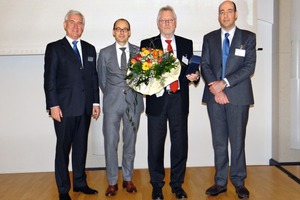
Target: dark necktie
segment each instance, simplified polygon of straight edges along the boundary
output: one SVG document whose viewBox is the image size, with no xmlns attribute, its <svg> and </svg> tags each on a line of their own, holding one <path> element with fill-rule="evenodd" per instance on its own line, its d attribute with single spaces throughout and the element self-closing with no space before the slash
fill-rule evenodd
<svg viewBox="0 0 300 200">
<path fill-rule="evenodd" d="M 81 61 L 81 59 L 79 51 L 77 47 L 77 45 L 78 41 L 74 41 L 72 42 L 73 46 L 73 50 L 75 53 L 79 61 Z"/>
<path fill-rule="evenodd" d="M 74 41 L 72 42 L 73 46 L 73 50 L 76 55 L 78 60 L 79 60 L 81 64 L 82 66 L 81 57 L 79 51 L 77 47 L 77 45 L 78 41 Z M 84 67 L 79 68 L 81 69 Z"/>
<path fill-rule="evenodd" d="M 178 86 L 179 86 L 178 80 L 175 81 L 170 84 L 170 90 L 174 93 L 178 90 Z M 171 53 L 173 53 L 173 49 L 171 45 L 172 40 L 165 40 L 168 45 L 167 46 L 167 51 Z"/>
<path fill-rule="evenodd" d="M 225 33 L 225 36 L 223 42 L 222 57 L 222 79 L 224 79 L 225 78 L 226 64 L 229 52 L 229 41 L 228 36 L 229 38 L 229 33 Z"/>
<path fill-rule="evenodd" d="M 122 50 L 121 59 L 121 68 L 122 72 L 126 74 L 126 71 L 127 67 L 126 69 L 127 62 L 125 50 L 126 50 L 126 47 L 122 47 L 118 49 Z"/>
</svg>

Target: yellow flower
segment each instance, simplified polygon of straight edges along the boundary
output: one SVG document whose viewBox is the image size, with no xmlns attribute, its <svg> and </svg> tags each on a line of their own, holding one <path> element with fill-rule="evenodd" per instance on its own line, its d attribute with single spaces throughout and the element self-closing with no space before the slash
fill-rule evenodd
<svg viewBox="0 0 300 200">
<path fill-rule="evenodd" d="M 148 62 L 144 62 L 142 65 L 142 69 L 145 71 L 149 70 L 150 68 L 150 64 Z"/>
<path fill-rule="evenodd" d="M 151 52 L 147 49 L 146 49 L 142 51 L 141 54 L 143 57 L 149 55 L 150 53 Z"/>
<path fill-rule="evenodd" d="M 179 61 L 172 55 L 174 54 L 165 53 L 160 49 L 142 48 L 140 52 L 132 56 L 130 64 L 127 75 L 125 79 L 129 86 L 135 89 L 138 87 L 151 87 L 148 84 L 154 80 L 157 82 L 160 82 L 160 85 L 163 86 L 166 77 L 165 76 L 166 73 L 169 73 L 180 65 Z M 136 90 L 139 91 L 141 90 Z"/>
</svg>

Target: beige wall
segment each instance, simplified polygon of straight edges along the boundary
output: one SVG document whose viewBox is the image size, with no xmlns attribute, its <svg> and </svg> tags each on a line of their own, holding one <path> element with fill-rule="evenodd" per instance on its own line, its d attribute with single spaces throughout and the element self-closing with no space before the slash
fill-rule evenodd
<svg viewBox="0 0 300 200">
<path fill-rule="evenodd" d="M 272 109 L 273 114 L 272 148 L 272 158 L 279 162 L 300 162 L 300 150 L 294 150 L 290 148 L 290 134 L 291 108 L 293 109 L 290 102 L 291 98 L 290 82 L 291 74 L 291 22 L 291 0 L 275 0 L 274 24 L 273 61 L 273 74 L 272 86 L 273 84 L 272 92 L 273 102 Z"/>
</svg>

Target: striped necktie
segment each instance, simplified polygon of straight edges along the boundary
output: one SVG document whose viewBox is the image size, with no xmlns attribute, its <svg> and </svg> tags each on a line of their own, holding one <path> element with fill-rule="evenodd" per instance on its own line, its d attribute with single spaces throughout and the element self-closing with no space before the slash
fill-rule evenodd
<svg viewBox="0 0 300 200">
<path fill-rule="evenodd" d="M 78 41 L 74 41 L 72 42 L 73 46 L 73 50 L 76 55 L 78 60 L 80 61 L 81 65 L 82 65 L 81 57 L 78 49 L 77 46 Z M 84 67 L 79 68 L 81 69 Z"/>
</svg>

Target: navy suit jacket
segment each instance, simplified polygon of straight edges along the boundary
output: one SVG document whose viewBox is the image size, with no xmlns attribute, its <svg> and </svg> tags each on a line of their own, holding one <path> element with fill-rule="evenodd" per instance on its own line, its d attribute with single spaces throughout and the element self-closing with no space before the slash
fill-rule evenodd
<svg viewBox="0 0 300 200">
<path fill-rule="evenodd" d="M 85 113 L 89 115 L 92 114 L 93 103 L 99 103 L 99 93 L 98 80 L 96 68 L 96 52 L 94 46 L 82 40 L 81 40 L 83 67 L 81 70 L 81 64 L 68 41 L 65 37 L 63 39 L 47 44 L 45 55 L 44 88 L 46 96 L 46 108 L 48 111 L 51 107 L 60 106 L 64 117 L 77 116 L 83 115 Z"/>
<path fill-rule="evenodd" d="M 230 47 L 226 65 L 226 71 L 225 75 L 231 87 L 225 87 L 224 92 L 225 92 L 230 103 L 236 105 L 249 105 L 254 104 L 254 100 L 251 81 L 251 77 L 254 73 L 256 60 L 256 35 L 249 31 L 236 28 Z M 209 91 L 208 84 L 214 81 L 221 80 L 222 74 L 222 52 L 221 29 L 218 29 L 205 35 L 203 41 L 201 70 L 202 76 L 206 82 L 202 101 L 205 103 L 211 103 L 215 102 L 213 94 Z M 240 51 L 245 52 L 245 56 L 239 56 L 237 52 Z"/>
<path fill-rule="evenodd" d="M 181 63 L 181 72 L 179 77 L 180 85 L 180 92 L 182 99 L 182 106 L 181 106 L 183 114 L 188 114 L 189 110 L 189 82 L 185 80 L 184 81 L 186 71 L 188 66 L 181 62 L 183 57 L 184 56 L 188 58 L 186 59 L 190 59 L 193 54 L 193 44 L 192 40 L 191 40 L 178 36 L 175 35 L 176 46 L 177 50 L 177 57 L 178 59 Z M 150 96 L 148 94 L 146 97 L 146 114 L 157 116 L 161 113 L 163 105 L 164 105 L 164 97 L 158 97 L 157 98 L 155 94 Z M 144 47 L 160 49 L 163 49 L 162 41 L 161 40 L 160 35 L 144 40 L 141 41 L 141 43 L 140 48 Z"/>
</svg>

